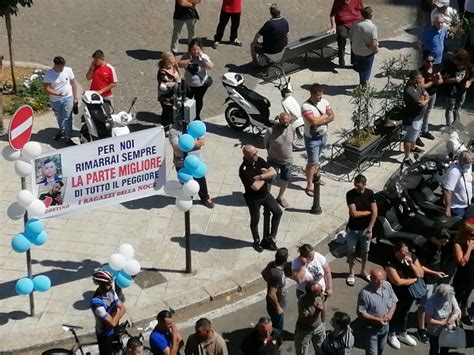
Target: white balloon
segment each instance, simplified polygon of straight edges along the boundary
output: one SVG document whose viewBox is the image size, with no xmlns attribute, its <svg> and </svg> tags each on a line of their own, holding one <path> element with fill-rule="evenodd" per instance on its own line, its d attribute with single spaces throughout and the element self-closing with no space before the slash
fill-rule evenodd
<svg viewBox="0 0 474 355">
<path fill-rule="evenodd" d="M 174 180 L 170 180 L 166 182 L 165 187 L 165 192 L 168 196 L 177 197 L 182 193 L 182 184 L 178 181 Z"/>
<path fill-rule="evenodd" d="M 196 180 L 192 179 L 191 179 L 183 185 L 183 194 L 186 196 L 193 196 L 197 194 L 199 192 L 200 188 L 199 184 Z"/>
<path fill-rule="evenodd" d="M 26 177 L 32 174 L 33 170 L 33 166 L 29 163 L 22 160 L 18 160 L 16 161 L 15 162 L 15 171 L 18 176 L 22 177 Z"/>
<path fill-rule="evenodd" d="M 34 195 L 28 190 L 22 190 L 18 192 L 17 196 L 17 200 L 20 205 L 24 207 L 26 207 L 32 203 L 35 199 Z"/>
<path fill-rule="evenodd" d="M 124 256 L 125 259 L 128 260 L 133 258 L 134 256 L 134 250 L 133 246 L 127 243 L 123 244 L 119 247 L 119 253 Z"/>
<path fill-rule="evenodd" d="M 190 210 L 191 209 L 193 205 L 193 201 L 191 197 L 177 197 L 176 200 L 175 204 L 178 210 L 182 212 L 186 212 Z"/>
<path fill-rule="evenodd" d="M 126 264 L 126 260 L 124 256 L 118 253 L 114 253 L 116 254 L 112 254 L 109 259 L 109 264 L 112 269 L 118 271 L 122 270 L 125 266 Z"/>
<path fill-rule="evenodd" d="M 21 156 L 21 151 L 19 150 L 15 150 L 8 145 L 3 148 L 2 153 L 3 158 L 8 161 L 14 161 L 20 158 Z"/>
<path fill-rule="evenodd" d="M 46 207 L 43 201 L 36 199 L 34 199 L 26 208 L 28 212 L 28 216 L 31 218 L 36 217 L 42 217 L 46 211 Z"/>
<path fill-rule="evenodd" d="M 26 211 L 25 207 L 21 206 L 18 202 L 15 202 L 11 204 L 10 205 L 7 209 L 7 215 L 10 219 L 15 220 L 17 220 L 22 219 Z"/>
<path fill-rule="evenodd" d="M 36 158 L 42 153 L 42 149 L 40 144 L 38 142 L 34 142 L 30 141 L 31 142 L 26 143 L 22 150 L 21 155 L 21 159 L 25 160 L 26 161 L 32 160 Z"/>
<path fill-rule="evenodd" d="M 124 271 L 128 274 L 132 276 L 133 276 L 139 273 L 141 268 L 140 264 L 137 260 L 133 259 L 129 259 L 131 260 L 128 260 L 124 268 Z"/>
</svg>

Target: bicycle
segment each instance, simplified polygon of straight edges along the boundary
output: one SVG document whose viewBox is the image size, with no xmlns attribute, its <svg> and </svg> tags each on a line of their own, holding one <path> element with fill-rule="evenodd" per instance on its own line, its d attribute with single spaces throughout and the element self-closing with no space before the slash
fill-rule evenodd
<svg viewBox="0 0 474 355">
<path fill-rule="evenodd" d="M 77 334 L 76 330 L 84 329 L 82 328 L 84 327 L 66 324 L 63 324 L 61 328 L 72 333 L 74 338 L 75 342 L 71 349 L 61 348 L 55 348 L 44 351 L 41 355 L 88 355 L 99 354 L 97 341 L 87 342 L 81 342 Z M 131 336 L 127 329 L 133 325 L 128 320 L 118 326 L 117 335 L 113 342 L 114 346 L 114 355 L 126 355 L 126 347 L 128 340 Z M 144 345 L 144 354 L 149 355 L 153 354 L 150 348 Z M 137 336 L 144 342 L 144 338 L 141 333 Z"/>
</svg>

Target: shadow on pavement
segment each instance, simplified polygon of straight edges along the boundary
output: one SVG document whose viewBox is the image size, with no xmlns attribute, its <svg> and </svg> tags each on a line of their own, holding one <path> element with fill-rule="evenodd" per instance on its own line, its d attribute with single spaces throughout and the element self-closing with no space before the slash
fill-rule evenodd
<svg viewBox="0 0 474 355">
<path fill-rule="evenodd" d="M 233 206 L 237 207 L 246 206 L 243 196 L 242 192 L 232 192 L 232 195 L 218 196 L 212 199 L 215 204 L 226 206 Z"/>
<path fill-rule="evenodd" d="M 152 196 L 136 200 L 124 202 L 121 205 L 128 209 L 144 209 L 149 210 L 155 208 L 163 208 L 167 206 L 175 203 L 175 198 L 173 197 L 162 195 L 155 195 L 157 196 Z"/>
<path fill-rule="evenodd" d="M 242 147 L 247 144 L 251 144 L 260 149 L 264 149 L 263 142 L 263 137 L 259 134 L 254 134 L 246 130 L 242 131 L 238 131 L 226 126 L 210 122 L 206 122 L 207 131 L 214 134 L 240 141 L 240 143 L 234 143 L 234 147 Z"/>
<path fill-rule="evenodd" d="M 53 138 L 58 132 L 58 128 L 54 128 L 53 127 L 49 128 L 46 128 L 39 131 L 37 133 L 33 133 L 30 140 L 33 141 L 50 145 L 52 148 L 57 149 L 65 148 L 66 146 L 62 140 L 55 141 Z M 74 131 L 73 132 L 73 137 L 77 137 L 79 133 L 80 132 Z"/>
<path fill-rule="evenodd" d="M 155 124 L 161 123 L 161 115 L 159 115 L 153 112 L 145 111 L 140 111 L 136 113 L 136 120 L 142 122 L 154 123 Z"/>
<path fill-rule="evenodd" d="M 59 285 L 65 284 L 85 278 L 89 278 L 97 267 L 98 268 L 101 264 L 99 262 L 88 259 L 81 262 L 64 262 L 47 260 L 40 262 L 34 259 L 34 263 L 40 263 L 43 265 L 53 265 L 53 264 L 59 268 L 40 273 L 44 275 L 50 278 L 52 287 Z M 17 296 L 15 289 L 15 287 L 17 280 L 14 280 L 6 282 L 0 284 L 0 300 L 6 299 L 12 297 Z M 62 266 L 58 266 L 57 265 L 65 265 L 66 269 Z"/>
<path fill-rule="evenodd" d="M 82 294 L 83 298 L 84 299 L 76 301 L 73 305 L 74 309 L 79 310 L 86 310 L 90 309 L 91 305 L 90 301 L 92 298 L 94 294 L 94 291 L 87 291 Z"/>
<path fill-rule="evenodd" d="M 13 312 L 6 313 L 0 312 L 0 326 L 2 326 L 8 323 L 10 319 L 11 320 L 22 320 L 28 317 L 29 316 L 26 312 L 20 311 L 11 311 Z"/>
<path fill-rule="evenodd" d="M 238 249 L 248 247 L 252 247 L 252 243 L 250 242 L 222 236 L 213 236 L 198 234 L 191 234 L 191 250 L 199 252 L 207 252 L 212 249 L 220 249 L 224 250 L 233 249 Z M 180 247 L 185 248 L 185 237 L 172 237 L 171 241 L 179 243 Z"/>
<path fill-rule="evenodd" d="M 391 50 L 399 50 L 407 48 L 412 48 L 414 47 L 414 43 L 405 41 L 393 40 L 383 40 L 379 42 L 379 47 L 381 48 L 385 48 Z"/>
<path fill-rule="evenodd" d="M 144 61 L 147 60 L 159 60 L 161 56 L 162 52 L 163 51 L 156 51 L 144 49 L 136 49 L 134 50 L 127 50 L 125 51 L 128 56 L 135 59 Z"/>
<path fill-rule="evenodd" d="M 251 333 L 254 329 L 255 328 L 241 328 L 243 329 L 238 329 L 231 332 L 221 334 L 226 341 L 229 354 L 240 354 L 240 346 L 243 339 Z"/>
</svg>

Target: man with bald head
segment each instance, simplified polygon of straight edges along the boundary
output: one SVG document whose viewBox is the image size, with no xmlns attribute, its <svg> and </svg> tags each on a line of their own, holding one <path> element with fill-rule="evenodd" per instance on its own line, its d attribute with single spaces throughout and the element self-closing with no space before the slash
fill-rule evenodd
<svg viewBox="0 0 474 355">
<path fill-rule="evenodd" d="M 291 124 L 291 118 L 289 114 L 284 112 L 279 115 L 279 123 L 267 129 L 264 139 L 264 145 L 267 150 L 267 161 L 276 171 L 279 176 L 280 184 L 280 189 L 276 200 L 281 207 L 286 208 L 289 206 L 287 201 L 283 197 L 283 195 L 290 182 L 292 177 L 293 147 L 293 143 L 295 135 L 295 130 Z M 277 176 L 276 176 L 270 182 L 275 184 Z"/>
<path fill-rule="evenodd" d="M 387 338 L 389 327 L 389 323 L 395 311 L 398 300 L 389 282 L 386 281 L 386 275 L 384 269 L 378 267 L 370 270 L 370 283 L 361 290 L 358 297 L 357 313 L 366 326 L 361 328 L 366 332 L 366 354 L 371 355 L 382 354 L 384 347 L 387 342 Z"/>
<path fill-rule="evenodd" d="M 252 145 L 245 145 L 243 148 L 243 161 L 239 169 L 239 176 L 244 186 L 245 190 L 244 197 L 250 212 L 250 227 L 254 241 L 253 246 L 257 252 L 262 252 L 264 247 L 275 251 L 278 249 L 275 242 L 282 213 L 281 209 L 276 201 L 269 191 L 267 181 L 273 178 L 277 174 L 274 168 L 269 165 L 265 160 L 258 156 L 258 150 Z M 271 220 L 270 235 L 264 236 L 261 243 L 258 228 L 260 217 L 260 210 L 261 206 L 268 210 L 272 216 Z"/>
</svg>

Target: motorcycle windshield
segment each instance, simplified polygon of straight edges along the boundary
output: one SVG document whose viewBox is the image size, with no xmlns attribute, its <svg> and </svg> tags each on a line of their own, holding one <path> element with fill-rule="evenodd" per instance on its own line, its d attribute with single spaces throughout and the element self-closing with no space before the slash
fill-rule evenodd
<svg viewBox="0 0 474 355">
<path fill-rule="evenodd" d="M 455 121 L 450 129 L 446 130 L 446 132 L 442 134 L 440 143 L 439 143 L 433 148 L 425 154 L 425 157 L 448 157 L 451 155 L 456 156 L 461 151 L 467 149 L 472 151 L 474 132 L 474 120 L 466 115 L 466 117 L 460 120 Z M 452 133 L 456 133 L 458 138 L 453 138 Z"/>
</svg>

